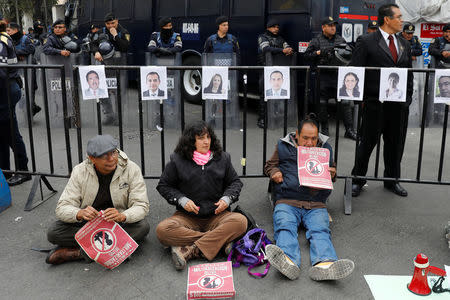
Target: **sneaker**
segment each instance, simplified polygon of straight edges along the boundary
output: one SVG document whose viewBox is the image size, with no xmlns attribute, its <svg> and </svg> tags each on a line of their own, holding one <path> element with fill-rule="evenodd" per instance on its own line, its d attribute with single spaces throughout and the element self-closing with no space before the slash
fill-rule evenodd
<svg viewBox="0 0 450 300">
<path fill-rule="evenodd" d="M 290 279 L 294 280 L 298 278 L 300 274 L 300 268 L 284 253 L 282 249 L 275 245 L 270 244 L 265 247 L 266 253 L 267 258 L 270 264 L 276 268 L 277 270 Z"/>
<path fill-rule="evenodd" d="M 32 175 L 20 174 L 14 174 L 14 175 L 10 177 L 7 181 L 7 182 L 9 186 L 13 186 L 21 184 L 32 179 L 31 176 Z"/>
<path fill-rule="evenodd" d="M 171 247 L 172 257 L 175 267 L 178 270 L 182 270 L 186 268 L 187 261 L 191 259 L 200 257 L 200 249 L 194 244 L 190 246 L 175 246 Z"/>
<path fill-rule="evenodd" d="M 350 260 L 346 259 L 340 259 L 329 264 L 321 266 L 320 265 L 316 265 L 310 268 L 309 273 L 309 277 L 313 280 L 317 281 L 330 280 L 337 280 L 345 278 L 353 272 L 354 268 L 354 262 Z"/>
</svg>

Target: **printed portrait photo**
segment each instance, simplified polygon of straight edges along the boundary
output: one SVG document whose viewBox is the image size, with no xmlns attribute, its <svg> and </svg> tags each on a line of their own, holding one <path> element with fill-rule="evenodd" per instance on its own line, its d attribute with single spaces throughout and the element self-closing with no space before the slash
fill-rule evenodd
<svg viewBox="0 0 450 300">
<path fill-rule="evenodd" d="M 167 68 L 165 67 L 150 66 L 140 67 L 141 94 L 142 100 L 156 100 L 167 99 Z"/>
<path fill-rule="evenodd" d="M 290 78 L 289 67 L 264 67 L 264 81 L 265 99 L 290 99 Z"/>
<path fill-rule="evenodd" d="M 93 65 L 89 66 L 79 66 L 79 73 L 83 100 L 100 99 L 105 98 L 109 98 L 108 93 L 106 81 L 105 69 L 103 65 Z"/>
<path fill-rule="evenodd" d="M 434 103 L 445 103 L 450 104 L 450 70 L 446 69 L 437 69 L 435 75 L 435 86 Z"/>
<path fill-rule="evenodd" d="M 363 97 L 365 69 L 362 67 L 339 67 L 338 73 L 337 94 L 337 99 L 353 100 L 362 101 Z"/>
<path fill-rule="evenodd" d="M 225 100 L 228 99 L 228 89 L 229 85 L 228 74 L 228 67 L 204 66 L 202 69 L 202 99 L 221 99 Z"/>
<path fill-rule="evenodd" d="M 382 68 L 380 71 L 380 84 L 379 97 L 380 101 L 406 102 L 407 78 L 407 68 Z"/>
</svg>

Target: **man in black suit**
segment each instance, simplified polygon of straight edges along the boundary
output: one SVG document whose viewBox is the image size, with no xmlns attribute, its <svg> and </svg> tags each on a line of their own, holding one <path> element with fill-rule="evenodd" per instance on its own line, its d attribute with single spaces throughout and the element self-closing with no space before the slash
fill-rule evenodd
<svg viewBox="0 0 450 300">
<path fill-rule="evenodd" d="M 158 73 L 156 72 L 151 72 L 147 74 L 146 79 L 146 83 L 149 89 L 143 92 L 143 97 L 155 97 L 159 98 L 165 96 L 165 94 L 163 90 L 159 89 L 160 81 L 160 77 Z"/>
<path fill-rule="evenodd" d="M 284 80 L 283 75 L 281 71 L 275 70 L 270 75 L 270 80 L 269 80 L 271 88 L 266 90 L 266 96 L 287 96 L 287 90 L 282 88 L 283 82 Z"/>
<path fill-rule="evenodd" d="M 383 134 L 384 146 L 383 152 L 385 166 L 384 177 L 393 178 L 400 178 L 400 165 L 403 153 L 406 135 L 408 118 L 413 88 L 413 77 L 412 72 L 408 72 L 406 103 L 396 102 L 379 102 L 380 71 L 366 70 L 366 74 L 364 94 L 364 105 L 362 115 L 362 123 L 360 131 L 361 139 L 357 149 L 356 163 L 352 171 L 352 175 L 364 176 L 367 172 L 370 156 L 381 134 Z M 387 4 L 380 7 L 378 11 L 378 17 L 379 29 L 373 33 L 361 36 L 356 45 L 350 65 L 354 66 L 412 68 L 410 43 L 404 39 L 395 35 L 402 30 L 402 17 L 399 7 L 394 4 Z M 407 196 L 407 192 L 397 181 L 384 181 L 384 187 L 401 196 Z M 355 197 L 359 195 L 365 180 L 354 180 L 352 187 L 352 193 Z"/>
</svg>

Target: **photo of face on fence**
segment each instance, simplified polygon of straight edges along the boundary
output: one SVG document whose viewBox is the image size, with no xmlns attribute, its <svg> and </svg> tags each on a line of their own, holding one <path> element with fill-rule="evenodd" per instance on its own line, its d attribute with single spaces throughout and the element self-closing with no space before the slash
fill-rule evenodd
<svg viewBox="0 0 450 300">
<path fill-rule="evenodd" d="M 271 99 L 290 99 L 290 78 L 289 67 L 264 67 L 264 82 L 265 98 L 266 100 Z"/>
<path fill-rule="evenodd" d="M 450 104 L 450 70 L 446 69 L 436 69 L 435 78 L 435 86 L 434 103 L 443 103 Z"/>
<path fill-rule="evenodd" d="M 382 68 L 380 71 L 380 84 L 379 97 L 380 101 L 406 102 L 407 76 L 407 69 L 401 68 Z"/>
<path fill-rule="evenodd" d="M 140 67 L 141 93 L 142 100 L 154 100 L 167 99 L 167 71 L 166 67 L 147 66 L 149 67 Z"/>
<path fill-rule="evenodd" d="M 363 97 L 364 85 L 364 81 L 365 69 L 361 67 L 339 67 L 338 75 L 337 88 L 337 99 L 354 100 L 362 101 Z"/>
<path fill-rule="evenodd" d="M 202 99 L 228 99 L 228 83 L 229 85 L 228 76 L 228 67 L 204 66 L 202 69 L 202 88 L 203 86 L 202 95 Z"/>
<path fill-rule="evenodd" d="M 80 66 L 79 71 L 82 94 L 84 100 L 96 99 L 109 98 L 108 93 L 106 81 L 105 69 L 103 65 L 94 66 L 93 65 L 89 66 Z"/>
</svg>

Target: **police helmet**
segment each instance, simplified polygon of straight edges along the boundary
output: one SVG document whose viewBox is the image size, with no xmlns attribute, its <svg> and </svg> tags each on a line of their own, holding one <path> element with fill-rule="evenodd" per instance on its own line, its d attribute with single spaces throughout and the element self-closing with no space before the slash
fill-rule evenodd
<svg viewBox="0 0 450 300">
<path fill-rule="evenodd" d="M 342 45 L 339 45 L 334 48 L 334 52 L 337 64 L 340 65 L 348 65 L 350 62 L 352 55 L 352 48 L 348 45 L 344 44 L 340 44 Z"/>
<path fill-rule="evenodd" d="M 90 52 L 90 41 L 89 37 L 86 37 L 82 40 L 81 49 L 84 52 Z"/>
<path fill-rule="evenodd" d="M 98 52 L 102 55 L 103 59 L 107 59 L 112 57 L 114 54 L 115 53 L 113 45 L 108 41 L 104 41 L 99 44 Z"/>
<path fill-rule="evenodd" d="M 77 53 L 81 50 L 79 45 L 75 42 L 68 36 L 64 36 L 61 40 L 62 40 L 64 47 L 64 48 L 72 53 Z"/>
</svg>

